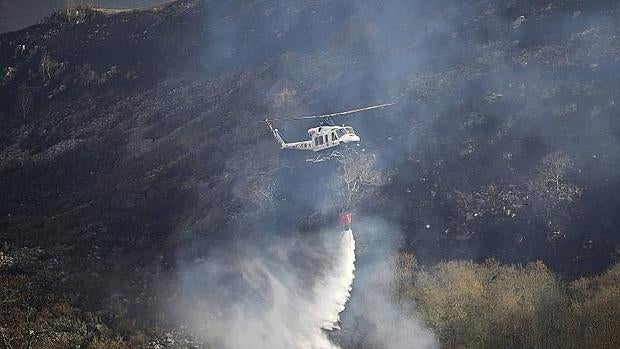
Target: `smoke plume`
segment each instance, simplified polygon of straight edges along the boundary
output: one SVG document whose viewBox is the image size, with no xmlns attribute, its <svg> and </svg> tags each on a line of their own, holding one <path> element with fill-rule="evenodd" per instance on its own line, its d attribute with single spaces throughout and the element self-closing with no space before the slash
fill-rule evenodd
<svg viewBox="0 0 620 349">
<path fill-rule="evenodd" d="M 355 243 L 351 230 L 343 232 L 331 232 L 309 237 L 284 239 L 264 244 L 264 249 L 254 245 L 219 248 L 219 252 L 208 259 L 187 267 L 182 277 L 182 288 L 184 303 L 179 307 L 181 317 L 191 328 L 206 341 L 228 349 L 248 348 L 271 349 L 331 349 L 339 348 L 328 339 L 326 330 L 332 330 L 338 327 L 339 316 L 349 296 L 353 276 L 355 257 Z"/>
<path fill-rule="evenodd" d="M 397 248 L 401 234 L 389 224 L 381 219 L 361 219 L 357 226 L 356 233 L 359 243 L 356 276 L 351 297 L 345 311 L 342 316 L 342 329 L 340 335 L 340 341 L 345 348 L 402 349 L 425 349 L 438 348 L 439 344 L 431 331 L 423 327 L 416 318 L 415 305 L 399 303 L 394 300 L 394 262 L 397 255 Z"/>
</svg>

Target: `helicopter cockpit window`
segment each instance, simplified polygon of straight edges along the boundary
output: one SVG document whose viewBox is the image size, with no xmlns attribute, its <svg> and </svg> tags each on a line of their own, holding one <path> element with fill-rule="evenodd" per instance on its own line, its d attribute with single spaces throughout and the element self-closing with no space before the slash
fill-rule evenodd
<svg viewBox="0 0 620 349">
<path fill-rule="evenodd" d="M 345 127 L 344 129 L 346 133 L 350 134 L 354 134 L 354 131 L 352 127 L 348 126 L 349 127 Z"/>
<path fill-rule="evenodd" d="M 342 129 L 337 129 L 336 132 L 336 134 L 338 138 L 343 136 L 345 135 L 345 131 Z"/>
</svg>

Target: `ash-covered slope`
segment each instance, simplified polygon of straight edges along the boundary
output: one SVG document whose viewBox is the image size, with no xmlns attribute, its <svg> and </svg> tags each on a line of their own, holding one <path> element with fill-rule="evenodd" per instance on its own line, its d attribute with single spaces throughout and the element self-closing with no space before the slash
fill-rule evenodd
<svg viewBox="0 0 620 349">
<path fill-rule="evenodd" d="M 191 259 L 205 252 L 198 243 L 251 234 L 261 225 L 281 232 L 304 226 L 305 217 L 318 211 L 331 194 L 325 174 L 334 170 L 331 165 L 309 166 L 302 155 L 281 153 L 260 121 L 266 116 L 334 111 L 378 102 L 399 101 L 397 108 L 348 120 L 362 136 L 366 152 L 376 153 L 387 182 L 376 194 L 363 200 L 359 210 L 382 216 L 400 226 L 407 245 L 426 263 L 454 257 L 478 259 L 493 257 L 512 263 L 541 259 L 572 276 L 604 269 L 619 239 L 618 209 L 620 125 L 618 120 L 620 42 L 617 21 L 620 14 L 616 1 L 533 1 L 373 1 L 360 4 L 292 0 L 248 3 L 236 1 L 177 1 L 163 8 L 119 13 L 78 9 L 53 16 L 45 23 L 0 36 L 0 196 L 0 237 L 13 254 L 22 246 L 42 248 L 41 258 L 65 274 L 49 276 L 78 294 L 88 306 L 101 310 L 115 297 L 128 297 L 133 311 L 154 310 L 153 282 L 161 282 L 160 296 L 178 258 Z M 288 138 L 301 138 L 309 124 L 281 125 Z M 272 190 L 266 201 L 260 194 L 263 186 Z"/>
</svg>

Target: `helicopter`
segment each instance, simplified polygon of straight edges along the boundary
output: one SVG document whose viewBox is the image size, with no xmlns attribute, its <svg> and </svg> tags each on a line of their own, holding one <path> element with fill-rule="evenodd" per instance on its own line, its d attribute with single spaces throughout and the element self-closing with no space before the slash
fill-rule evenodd
<svg viewBox="0 0 620 349">
<path fill-rule="evenodd" d="M 304 150 L 307 151 L 320 152 L 315 158 L 307 159 L 308 162 L 319 162 L 336 159 L 341 159 L 345 157 L 348 152 L 356 152 L 348 145 L 353 144 L 359 145 L 361 139 L 356 133 L 352 126 L 338 126 L 333 121 L 333 117 L 348 115 L 352 114 L 390 106 L 396 103 L 385 103 L 346 111 L 319 115 L 296 116 L 273 119 L 268 118 L 264 120 L 272 132 L 274 137 L 282 149 Z M 308 129 L 308 134 L 311 139 L 292 142 L 286 142 L 277 128 L 273 126 L 273 121 L 289 121 L 308 120 L 311 119 L 321 119 L 319 126 Z M 323 150 L 333 149 L 327 156 Z"/>
</svg>

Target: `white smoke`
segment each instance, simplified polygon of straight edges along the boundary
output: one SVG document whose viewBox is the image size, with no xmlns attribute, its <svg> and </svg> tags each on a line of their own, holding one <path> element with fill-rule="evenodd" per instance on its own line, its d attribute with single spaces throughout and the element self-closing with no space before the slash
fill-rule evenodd
<svg viewBox="0 0 620 349">
<path fill-rule="evenodd" d="M 357 338 L 362 337 L 361 344 L 368 348 L 379 349 L 432 349 L 439 348 L 437 340 L 432 332 L 421 325 L 415 315 L 415 310 L 412 304 L 398 304 L 391 298 L 392 292 L 391 288 L 393 269 L 389 259 L 365 266 L 359 278 L 361 282 L 356 285 L 356 292 L 350 301 L 349 307 L 351 311 L 350 316 L 355 317 L 357 322 L 362 318 L 363 326 L 350 335 Z M 349 338 L 344 342 L 355 343 L 356 338 Z"/>
<path fill-rule="evenodd" d="M 271 349 L 338 349 L 328 338 L 325 330 L 332 330 L 338 327 L 339 315 L 344 309 L 351 289 L 355 266 L 355 242 L 351 230 L 343 232 L 321 234 L 318 238 L 280 240 L 263 252 L 258 248 L 244 248 L 237 250 L 235 259 L 215 257 L 198 263 L 184 271 L 182 281 L 185 303 L 181 305 L 181 316 L 191 327 L 194 332 L 219 348 L 234 349 L 246 348 Z"/>
<path fill-rule="evenodd" d="M 430 330 L 424 327 L 416 317 L 415 304 L 411 303 L 395 302 L 394 297 L 394 261 L 398 253 L 397 247 L 399 243 L 400 232 L 387 222 L 374 218 L 362 218 L 357 223 L 356 235 L 358 242 L 358 255 L 356 276 L 351 297 L 347 305 L 347 309 L 342 315 L 342 330 L 339 335 L 341 344 L 348 348 L 399 349 L 432 349 L 439 348 L 438 340 Z"/>
</svg>

